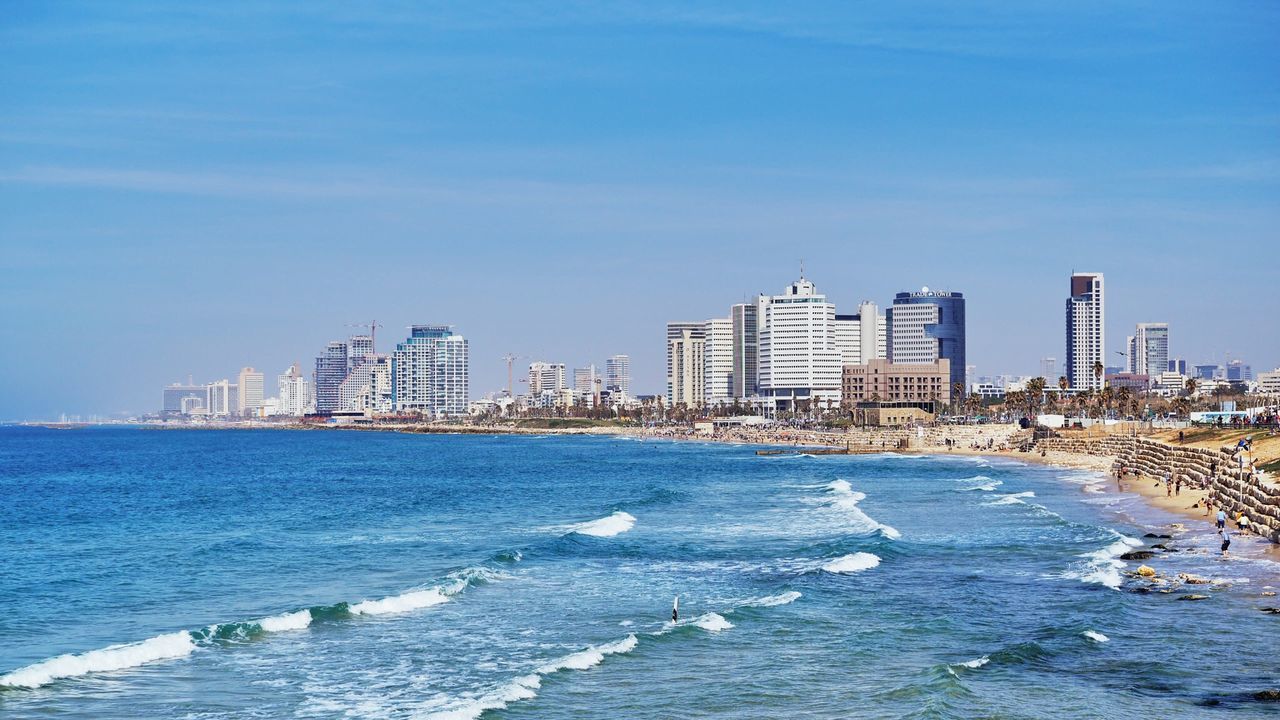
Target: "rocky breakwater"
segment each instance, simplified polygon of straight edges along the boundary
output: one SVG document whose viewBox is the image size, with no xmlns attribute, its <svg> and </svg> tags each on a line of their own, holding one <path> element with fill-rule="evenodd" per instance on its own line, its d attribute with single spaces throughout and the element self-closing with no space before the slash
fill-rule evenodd
<svg viewBox="0 0 1280 720">
<path fill-rule="evenodd" d="M 1280 544 L 1280 486 L 1272 478 L 1255 474 L 1246 465 L 1242 465 L 1234 447 L 1226 446 L 1216 449 L 1179 446 L 1132 435 L 1114 435 L 1101 437 L 1058 437 L 1041 440 L 1037 447 L 1056 452 L 1112 457 L 1129 472 L 1161 480 L 1168 473 L 1190 486 L 1207 489 L 1214 504 L 1227 512 L 1233 519 L 1243 512 L 1249 517 L 1251 530 Z"/>
</svg>

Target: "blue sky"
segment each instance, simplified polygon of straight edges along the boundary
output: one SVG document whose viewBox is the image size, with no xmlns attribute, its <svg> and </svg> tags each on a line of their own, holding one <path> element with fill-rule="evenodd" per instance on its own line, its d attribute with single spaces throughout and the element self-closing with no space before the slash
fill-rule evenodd
<svg viewBox="0 0 1280 720">
<path fill-rule="evenodd" d="M 505 385 L 504 352 L 579 365 L 628 352 L 640 391 L 662 390 L 665 321 L 713 317 L 754 292 L 779 292 L 805 262 L 810 277 L 843 308 L 923 285 L 960 290 L 969 298 L 969 357 L 981 373 L 1035 373 L 1040 356 L 1063 356 L 1063 303 L 1071 270 L 1101 270 L 1108 276 L 1108 343 L 1116 350 L 1137 321 L 1170 321 L 1172 352 L 1196 363 L 1232 353 L 1262 370 L 1280 364 L 1275 299 L 1280 281 L 1280 6 L 1269 2 L 1033 3 L 491 3 L 77 3 L 7 2 L 0 6 L 0 400 L 0 419 L 155 410 L 166 382 L 228 378 L 246 364 L 275 375 L 296 359 L 307 367 L 325 342 L 353 331 L 345 324 L 379 319 L 383 348 L 410 323 L 452 323 L 471 340 L 473 395 Z"/>
</svg>

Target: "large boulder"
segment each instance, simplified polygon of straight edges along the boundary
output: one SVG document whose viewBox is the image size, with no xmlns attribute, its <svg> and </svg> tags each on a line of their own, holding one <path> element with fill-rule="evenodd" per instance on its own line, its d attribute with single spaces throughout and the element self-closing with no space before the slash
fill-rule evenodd
<svg viewBox="0 0 1280 720">
<path fill-rule="evenodd" d="M 1153 557 L 1157 553 L 1147 550 L 1142 550 L 1138 551 L 1132 551 L 1125 553 L 1120 556 L 1121 560 L 1131 561 L 1144 560 Z"/>
<path fill-rule="evenodd" d="M 1208 599 L 1209 596 L 1200 594 L 1184 594 L 1179 596 L 1178 600 L 1183 601 L 1192 601 L 1203 600 Z"/>
<path fill-rule="evenodd" d="M 1146 577 L 1156 577 L 1156 571 L 1152 568 L 1146 565 L 1140 565 L 1136 572 L 1139 576 Z"/>
</svg>

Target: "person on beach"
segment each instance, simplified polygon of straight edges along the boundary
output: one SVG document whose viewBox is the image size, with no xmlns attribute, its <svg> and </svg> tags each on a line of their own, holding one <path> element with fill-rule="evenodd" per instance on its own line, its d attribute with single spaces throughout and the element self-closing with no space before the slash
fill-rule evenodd
<svg viewBox="0 0 1280 720">
<path fill-rule="evenodd" d="M 1219 530 L 1224 530 L 1227 517 L 1225 511 L 1220 507 L 1216 516 L 1216 525 Z"/>
<path fill-rule="evenodd" d="M 1221 539 L 1221 553 L 1224 557 L 1228 555 L 1229 546 L 1231 545 L 1230 532 L 1223 529 L 1218 531 Z"/>
<path fill-rule="evenodd" d="M 1172 476 L 1170 472 L 1166 471 L 1164 475 L 1164 482 L 1166 489 L 1166 496 L 1172 496 Z"/>
<path fill-rule="evenodd" d="M 1238 529 L 1242 532 L 1248 532 L 1250 528 L 1250 520 L 1246 513 L 1242 512 L 1238 515 L 1237 523 Z"/>
<path fill-rule="evenodd" d="M 1212 514 L 1213 505 L 1212 496 L 1207 494 L 1204 500 L 1205 506 L 1205 516 Z"/>
<path fill-rule="evenodd" d="M 1175 495 L 1180 496 L 1180 493 L 1183 481 L 1183 475 L 1178 475 L 1175 482 Z"/>
</svg>

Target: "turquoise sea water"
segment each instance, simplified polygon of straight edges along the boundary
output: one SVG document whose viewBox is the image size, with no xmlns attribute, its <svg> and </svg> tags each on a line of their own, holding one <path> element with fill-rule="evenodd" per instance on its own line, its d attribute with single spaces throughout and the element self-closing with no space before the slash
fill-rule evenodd
<svg viewBox="0 0 1280 720">
<path fill-rule="evenodd" d="M 1175 520 L 1109 491 L 1106 478 L 995 458 L 874 456 L 760 457 L 750 447 L 589 437 L 424 436 L 387 433 L 0 428 L 0 716 L 19 718 L 557 718 L 1274 717 L 1280 705 L 1257 702 L 1252 693 L 1280 686 L 1280 618 L 1260 612 L 1277 571 L 1252 542 L 1238 541 L 1239 556 L 1225 562 L 1208 551 L 1212 534 L 1198 524 L 1166 543 L 1183 550 L 1148 561 L 1163 574 L 1192 571 L 1223 583 L 1138 594 L 1117 557 Z M 1210 596 L 1198 603 L 1177 600 L 1188 591 Z M 682 620 L 668 622 L 678 593 Z"/>
</svg>

